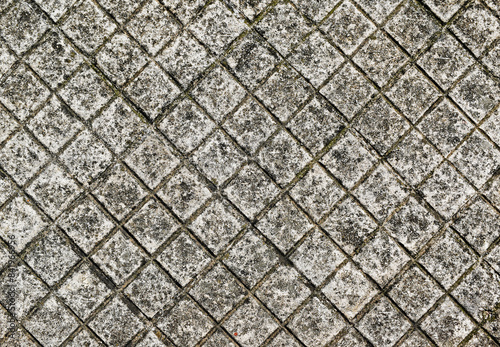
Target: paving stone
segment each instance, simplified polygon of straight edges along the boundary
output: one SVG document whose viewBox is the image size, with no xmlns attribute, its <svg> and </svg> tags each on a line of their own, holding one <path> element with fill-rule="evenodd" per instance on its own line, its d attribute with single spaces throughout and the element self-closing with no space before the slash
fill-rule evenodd
<svg viewBox="0 0 500 347">
<path fill-rule="evenodd" d="M 441 161 L 442 157 L 440 155 L 429 143 L 424 141 L 423 137 L 419 132 L 412 131 L 400 142 L 394 150 L 389 153 L 388 158 L 389 163 L 403 176 L 406 182 L 414 186 L 418 185 Z"/>
<path fill-rule="evenodd" d="M 184 298 L 168 314 L 159 321 L 158 326 L 163 332 L 177 344 L 188 346 L 195 345 L 200 340 L 209 332 L 213 325 L 212 321 L 188 298 Z"/>
<path fill-rule="evenodd" d="M 322 290 L 326 296 L 348 319 L 352 319 L 363 309 L 365 305 L 369 303 L 377 291 L 376 287 L 350 262 L 349 262 L 338 270 L 327 285 Z"/>
<path fill-rule="evenodd" d="M 28 345 L 35 345 L 35 343 L 31 337 L 28 337 L 26 333 L 18 328 L 13 332 L 13 333 L 6 337 L 7 338 L 3 341 L 7 344 L 14 344 L 18 343 Z"/>
<path fill-rule="evenodd" d="M 0 19 L 0 24 L 2 27 L 2 37 L 17 54 L 23 54 L 35 44 L 49 27 L 47 18 L 32 5 L 27 2 L 23 1 L 11 7 L 3 18 Z"/>
<path fill-rule="evenodd" d="M 184 152 L 189 152 L 199 145 L 200 145 L 204 138 L 214 129 L 215 125 L 208 117 L 204 115 L 203 111 L 194 104 L 190 99 L 186 98 L 178 104 L 174 110 L 167 114 L 165 118 L 160 122 L 159 128 L 172 143 Z"/>
<path fill-rule="evenodd" d="M 124 160 L 144 182 L 153 190 L 180 162 L 180 161 L 173 152 L 173 148 L 160 137 L 155 135 L 151 135 Z"/>
<path fill-rule="evenodd" d="M 60 158 L 68 168 L 73 175 L 83 184 L 87 184 L 91 182 L 101 174 L 112 162 L 112 155 L 100 140 L 96 138 L 93 134 L 86 130 L 79 134 L 75 141 L 70 144 L 63 152 L 60 157 Z"/>
<path fill-rule="evenodd" d="M 151 199 L 125 224 L 126 228 L 131 232 L 138 241 L 149 253 L 153 253 L 178 229 L 179 225 L 177 221 L 171 215 L 157 200 Z"/>
<path fill-rule="evenodd" d="M 314 285 L 320 285 L 326 277 L 332 273 L 335 269 L 345 258 L 339 249 L 335 245 L 335 244 L 319 231 L 315 230 L 312 234 L 311 233 L 290 257 L 290 259 L 301 273 L 305 275 Z"/>
<path fill-rule="evenodd" d="M 45 345 L 58 345 L 66 339 L 72 331 L 73 331 L 78 327 L 78 323 L 76 319 L 72 317 L 68 309 L 64 308 L 52 295 L 49 299 L 44 302 L 40 309 L 36 310 L 32 316 L 24 323 L 26 327 L 39 341 Z"/>
<path fill-rule="evenodd" d="M 464 116 L 448 99 L 444 99 L 419 125 L 419 127 L 425 136 L 446 156 L 458 145 L 468 132 L 472 130 L 473 126 Z"/>
<path fill-rule="evenodd" d="M 355 127 L 381 155 L 385 154 L 389 149 L 408 129 L 409 125 L 389 104 L 385 99 L 378 97 L 373 103 L 369 105 L 366 111 L 355 122 Z"/>
<path fill-rule="evenodd" d="M 383 86 L 400 67 L 402 66 L 406 59 L 406 55 L 385 35 L 378 31 L 374 36 L 370 37 L 367 41 L 356 54 L 353 61 L 363 69 L 371 79 L 375 81 L 379 86 Z"/>
<path fill-rule="evenodd" d="M 7 204 L 0 214 L 1 235 L 5 241 L 18 252 L 19 252 L 40 232 L 47 226 L 47 221 L 28 203 L 27 199 L 21 197 L 21 196 L 17 196 Z"/>
<path fill-rule="evenodd" d="M 144 325 L 142 322 L 117 295 L 112 301 L 104 310 L 100 311 L 98 315 L 90 322 L 90 328 L 96 332 L 107 344 L 118 346 L 122 346 L 141 329 Z"/>
<path fill-rule="evenodd" d="M 3 274 L 3 278 L 0 288 L 1 289 L 0 302 L 6 307 L 8 307 L 10 313 L 17 319 L 23 318 L 44 296 L 48 294 L 48 289 L 25 265 L 18 263 L 6 269 Z M 9 277 L 8 281 L 4 280 Z"/>
<path fill-rule="evenodd" d="M 258 17 L 258 15 L 273 1 L 269 0 L 261 0 L 257 1 L 253 0 L 228 0 L 232 7 L 238 10 L 242 13 L 251 21 Z"/>
<path fill-rule="evenodd" d="M 446 218 L 448 219 L 454 215 L 464 203 L 474 192 L 473 188 L 466 182 L 450 164 L 444 163 L 434 171 L 432 177 L 425 182 L 422 188 L 422 191 L 428 202 L 440 213 Z"/>
<path fill-rule="evenodd" d="M 98 3 L 116 19 L 120 23 L 124 23 L 139 6 L 141 1 L 127 0 L 120 0 L 116 1 L 110 0 L 98 0 Z"/>
<path fill-rule="evenodd" d="M 117 98 L 106 108 L 100 116 L 93 121 L 92 126 L 96 133 L 101 137 L 103 141 L 107 143 L 116 154 L 121 154 L 129 147 L 133 144 L 139 142 L 144 139 L 147 127 L 125 102 L 121 99 Z"/>
<path fill-rule="evenodd" d="M 79 333 L 78 333 L 76 337 L 70 341 L 70 342 L 67 346 L 73 347 L 82 346 L 82 345 L 88 347 L 99 347 L 104 345 L 100 342 L 86 330 L 83 330 Z"/>
<path fill-rule="evenodd" d="M 395 104 L 412 123 L 416 123 L 433 103 L 438 99 L 439 95 L 438 89 L 415 67 L 410 67 L 396 82 L 390 89 L 387 95 L 391 101 Z"/>
<path fill-rule="evenodd" d="M 123 284 L 127 278 L 145 262 L 145 258 L 143 252 L 129 239 L 119 231 L 111 237 L 99 251 L 92 256 L 92 260 L 96 262 L 113 281 L 118 285 Z"/>
<path fill-rule="evenodd" d="M 288 326 L 306 345 L 315 347 L 322 346 L 324 342 L 329 342 L 347 325 L 339 313 L 322 303 L 317 297 L 313 297 L 290 322 Z"/>
<path fill-rule="evenodd" d="M 446 22 L 457 12 L 460 7 L 464 2 L 464 0 L 448 0 L 444 1 L 434 0 L 424 0 L 424 3 L 428 5 L 433 12 L 444 22 Z"/>
<path fill-rule="evenodd" d="M 437 309 L 424 319 L 421 325 L 424 331 L 439 344 L 445 344 L 458 345 L 470 332 L 474 327 L 473 322 L 448 298 L 446 298 Z"/>
<path fill-rule="evenodd" d="M 53 285 L 61 279 L 76 263 L 80 258 L 71 248 L 68 244 L 68 241 L 60 235 L 56 228 L 51 228 L 47 234 L 43 236 L 43 238 L 37 242 L 34 248 L 29 251 L 25 258 L 26 263 L 48 284 Z"/>
<path fill-rule="evenodd" d="M 202 82 L 198 84 L 192 93 L 194 97 L 216 121 L 220 122 L 224 116 L 231 112 L 242 100 L 246 94 L 246 92 L 226 70 L 220 66 L 218 66 L 213 70 L 212 70 Z"/>
<path fill-rule="evenodd" d="M 389 293 L 389 295 L 408 315 L 412 319 L 416 321 L 431 308 L 434 304 L 443 294 L 442 290 L 421 270 L 417 267 L 412 267 L 410 270 L 406 271 L 400 281 L 393 287 Z"/>
<path fill-rule="evenodd" d="M 494 315 L 491 318 L 485 325 L 486 330 L 496 338 L 497 338 L 498 340 L 500 323 L 494 311 Z"/>
<path fill-rule="evenodd" d="M 448 33 L 446 33 L 439 37 L 439 38 L 425 54 L 418 60 L 418 64 L 444 89 L 448 89 L 456 80 L 473 62 L 472 56 L 459 44 L 459 42 Z"/>
<path fill-rule="evenodd" d="M 252 219 L 255 218 L 258 213 L 279 193 L 279 189 L 277 187 L 264 173 L 256 164 L 251 164 L 244 167 L 225 189 L 224 191 L 227 195 L 230 201 L 234 203 L 246 216 Z"/>
<path fill-rule="evenodd" d="M 352 54 L 363 41 L 374 32 L 376 28 L 374 24 L 370 21 L 355 7 L 351 1 L 344 1 L 323 24 L 322 29 L 326 31 L 331 37 L 335 44 L 339 46 L 346 54 Z"/>
<path fill-rule="evenodd" d="M 237 169 L 242 165 L 245 159 L 244 155 L 222 132 L 217 130 L 206 141 L 192 156 L 193 161 L 205 176 L 211 180 L 214 184 L 219 185 L 223 184 L 228 178 L 232 176 Z"/>
<path fill-rule="evenodd" d="M 20 131 L 15 134 L 5 146 L 0 149 L 0 163 L 5 171 L 10 174 L 16 183 L 23 185 L 34 176 L 37 171 L 48 161 L 49 157 L 45 150 L 30 137 L 26 131 Z"/>
<path fill-rule="evenodd" d="M 309 296 L 311 292 L 303 279 L 299 277 L 299 275 L 297 271 L 291 267 L 279 265 L 275 270 L 264 282 L 256 292 L 256 296 L 281 320 L 283 321 Z"/>
<path fill-rule="evenodd" d="M 476 186 L 480 187 L 497 171 L 500 159 L 500 154 L 493 144 L 487 141 L 480 133 L 476 131 L 463 144 L 450 158 L 455 165 L 465 174 L 467 178 L 473 182 Z"/>
<path fill-rule="evenodd" d="M 371 311 L 366 314 L 358 324 L 358 329 L 373 343 L 379 346 L 390 346 L 400 339 L 403 334 L 408 330 L 411 325 L 404 317 L 386 298 L 382 298 L 376 303 Z"/>
<path fill-rule="evenodd" d="M 454 226 L 458 231 L 479 253 L 484 253 L 489 247 L 492 242 L 498 237 L 500 232 L 498 226 L 500 222 L 500 217 L 496 211 L 482 199 L 478 199 L 475 203 L 465 210 L 455 222 Z"/>
<path fill-rule="evenodd" d="M 201 16 L 196 19 L 190 27 L 191 32 L 202 42 L 203 42 L 216 54 L 221 54 L 224 50 L 228 48 L 229 44 L 244 31 L 247 27 L 241 19 L 236 14 L 231 11 L 220 1 L 215 1 L 203 9 Z"/>
<path fill-rule="evenodd" d="M 61 35 L 55 32 L 51 32 L 46 37 L 30 54 L 27 60 L 30 65 L 53 89 L 68 79 L 75 70 L 83 61 L 82 56 L 77 53 L 64 39 Z"/>
<path fill-rule="evenodd" d="M 334 76 L 322 90 L 322 94 L 326 96 L 328 100 L 332 102 L 344 115 L 349 120 L 351 120 L 357 112 L 361 110 L 366 103 L 375 95 L 376 90 L 370 82 L 358 71 L 349 63 L 342 67 L 340 71 L 336 74 Z"/>
<path fill-rule="evenodd" d="M 251 32 L 245 37 L 237 48 L 233 50 L 227 59 L 228 64 L 234 72 L 238 79 L 248 88 L 253 89 L 262 83 L 275 66 L 281 59 L 276 51 L 263 39 L 256 32 Z"/>
<path fill-rule="evenodd" d="M 264 233 L 283 253 L 287 253 L 290 248 L 308 231 L 313 227 L 313 225 L 294 203 L 287 197 L 285 197 L 276 204 L 255 226 Z"/>
<path fill-rule="evenodd" d="M 75 2 L 75 0 L 48 0 L 50 1 L 34 0 L 41 8 L 43 10 L 51 17 L 51 19 L 57 22 L 64 14 Z"/>
<path fill-rule="evenodd" d="M 147 63 L 147 59 L 141 51 L 138 45 L 133 41 L 124 33 L 118 33 L 112 37 L 99 52 L 96 57 L 98 65 L 111 80 L 119 85 L 123 85 L 127 81 L 143 66 Z"/>
<path fill-rule="evenodd" d="M 42 172 L 29 186 L 27 189 L 27 193 L 33 196 L 34 200 L 40 205 L 41 209 L 51 217 L 54 218 L 61 214 L 64 209 L 69 206 L 69 205 L 81 191 L 81 190 L 71 177 L 55 164 L 50 164 Z"/>
<path fill-rule="evenodd" d="M 383 164 L 380 164 L 362 184 L 357 188 L 355 193 L 362 204 L 367 205 L 369 211 L 379 220 L 386 218 L 391 211 L 395 208 L 397 204 L 401 202 L 406 195 L 406 191 L 399 181 L 394 176 Z"/>
<path fill-rule="evenodd" d="M 103 301 L 112 291 L 104 284 L 87 263 L 84 263 L 68 278 L 65 281 L 62 286 L 58 289 L 57 293 L 66 304 L 82 319 L 86 319 Z"/>
<path fill-rule="evenodd" d="M 367 13 L 369 13 L 374 20 L 379 23 L 383 21 L 397 6 L 402 0 L 382 0 L 377 3 L 372 2 L 368 0 L 359 0 L 358 3 L 363 9 Z"/>
<path fill-rule="evenodd" d="M 426 42 L 431 37 L 440 29 L 438 21 L 426 10 L 415 1 L 408 1 L 388 22 L 385 26 L 385 29 L 412 55 L 422 48 Z"/>
<path fill-rule="evenodd" d="M 170 207 L 175 214 L 183 220 L 186 220 L 207 201 L 211 195 L 211 191 L 201 179 L 201 177 L 185 167 L 183 167 L 176 172 L 158 193 L 159 197 Z"/>
<path fill-rule="evenodd" d="M 278 260 L 278 256 L 275 250 L 265 243 L 262 237 L 256 234 L 253 230 L 249 230 L 232 248 L 228 253 L 228 255 L 223 261 L 232 271 L 235 275 L 239 277 L 243 283 L 249 287 L 253 287 L 276 263 Z"/>
<path fill-rule="evenodd" d="M 232 314 L 228 320 L 223 323 L 224 328 L 230 333 L 234 335 L 235 340 L 243 346 L 261 345 L 271 333 L 279 327 L 278 323 L 273 318 L 255 299 L 250 298 Z"/>
<path fill-rule="evenodd" d="M 178 87 L 157 65 L 150 63 L 127 87 L 125 91 L 138 106 L 152 120 L 156 119 L 161 114 L 165 112 L 168 107 L 180 92 Z"/>
<path fill-rule="evenodd" d="M 49 101 L 28 123 L 28 127 L 42 144 L 46 146 L 52 153 L 57 153 L 78 131 L 82 129 L 82 125 L 70 112 L 68 108 L 59 101 L 56 97 L 52 97 Z"/>
<path fill-rule="evenodd" d="M 1 42 L 0 43 L 0 58 L 1 56 L 0 65 L 0 77 L 1 77 L 6 73 L 8 72 L 11 66 L 15 63 L 16 59 L 16 58 L 13 53 L 10 52 L 8 47 L 5 43 Z"/>
<path fill-rule="evenodd" d="M 498 273 L 498 271 L 500 268 L 500 249 L 497 245 L 486 258 L 486 260 Z"/>
<path fill-rule="evenodd" d="M 271 176 L 277 183 L 283 186 L 289 183 L 303 168 L 312 158 L 310 156 L 286 131 L 280 131 L 277 135 L 273 136 L 260 150 L 258 154 L 258 159 L 262 166 Z"/>
<path fill-rule="evenodd" d="M 183 31 L 175 40 L 158 55 L 158 60 L 167 71 L 184 87 L 190 84 L 192 80 L 196 78 L 211 64 L 213 59 L 208 51 L 190 34 L 186 31 Z"/>
<path fill-rule="evenodd" d="M 287 334 L 283 329 L 271 342 L 268 346 L 273 347 L 296 347 L 300 346 L 296 339 L 289 334 Z"/>
<path fill-rule="evenodd" d="M 101 209 L 99 209 L 94 201 L 88 197 L 83 198 L 85 199 L 79 201 L 76 206 L 68 210 L 62 215 L 58 221 L 58 225 L 62 227 L 62 228 L 84 252 L 89 253 L 94 247 L 114 226 L 113 222 L 110 219 Z"/>
<path fill-rule="evenodd" d="M 383 232 L 379 232 L 376 236 L 367 243 L 357 255 L 353 258 L 367 274 L 371 276 L 382 287 L 386 285 L 403 267 L 410 259 L 396 243 L 388 236 Z M 378 254 L 377 258 L 373 258 L 372 254 Z"/>
<path fill-rule="evenodd" d="M 495 346 L 495 342 L 488 336 L 482 331 L 480 331 L 476 334 L 475 334 L 473 338 L 469 340 L 467 344 L 465 346 L 469 347 L 482 346 L 488 347 L 493 346 Z"/>
<path fill-rule="evenodd" d="M 174 38 L 181 27 L 159 2 L 152 0 L 145 4 L 140 11 L 127 25 L 128 31 L 144 46 L 145 46 L 150 54 L 155 55 L 163 46 Z"/>
<path fill-rule="evenodd" d="M 15 192 L 14 188 L 13 183 L 9 181 L 7 177 L 4 177 L 0 178 L 0 205 L 3 205 L 11 196 Z"/>
<path fill-rule="evenodd" d="M 32 71 L 28 69 L 25 65 L 17 65 L 5 79 L 0 84 L 0 100 L 10 112 L 12 112 L 19 120 L 24 121 L 38 109 L 50 95 L 49 90 L 35 76 Z"/>
<path fill-rule="evenodd" d="M 3 107 L 1 108 L 0 109 L 0 142 L 4 142 L 12 133 L 12 132 L 18 128 L 18 125 L 5 109 Z"/>
<path fill-rule="evenodd" d="M 485 48 L 490 45 L 493 41 L 499 37 L 500 29 L 500 21 L 486 8 L 476 1 L 472 6 L 468 7 L 466 11 L 457 19 L 453 22 L 453 30 L 461 41 L 465 43 L 472 51 L 477 56 L 481 55 Z"/>
<path fill-rule="evenodd" d="M 63 88 L 59 93 L 59 94 L 75 113 L 86 120 L 95 115 L 97 111 L 103 107 L 113 95 L 109 87 L 92 68 L 85 64 L 82 69 L 77 72 Z"/>
<path fill-rule="evenodd" d="M 210 270 L 205 277 L 194 286 L 190 293 L 216 320 L 220 321 L 233 307 L 237 303 L 245 296 L 246 292 L 242 286 L 237 282 L 233 275 L 222 266 L 218 264 Z"/>
<path fill-rule="evenodd" d="M 303 108 L 296 117 L 295 117 L 288 123 L 288 127 L 297 138 L 315 155 L 331 142 L 344 128 L 340 115 L 329 105 L 322 98 L 316 97 Z"/>
<path fill-rule="evenodd" d="M 311 29 L 311 25 L 299 14 L 291 4 L 283 2 L 280 2 L 258 23 L 256 27 L 258 31 L 263 33 L 264 37 L 283 55 L 287 55 L 292 47 L 298 44 L 303 36 Z"/>
<path fill-rule="evenodd" d="M 325 215 L 342 196 L 343 192 L 334 180 L 328 176 L 324 169 L 323 170 L 317 163 L 295 186 L 290 192 L 291 197 L 309 213 L 314 220 L 318 221 Z"/>
<path fill-rule="evenodd" d="M 228 338 L 221 330 L 217 330 L 214 334 L 212 334 L 208 340 L 202 345 L 205 347 L 215 347 L 223 345 L 226 346 L 235 347 L 236 345 L 233 341 Z"/>
<path fill-rule="evenodd" d="M 376 162 L 376 160 L 370 152 L 365 147 L 361 141 L 353 135 L 351 131 L 346 131 L 342 137 L 335 143 L 331 150 L 324 155 L 321 161 L 326 167 L 342 184 L 348 188 L 352 188 L 361 178 Z"/>
<path fill-rule="evenodd" d="M 481 129 L 485 131 L 488 136 L 497 144 L 500 143 L 500 137 L 498 131 L 499 128 L 500 130 L 500 109 L 497 109 L 480 127 Z"/>
<path fill-rule="evenodd" d="M 169 244 L 159 256 L 158 261 L 164 266 L 171 276 L 183 286 L 184 286 L 189 282 L 210 262 L 210 258 L 202 248 L 198 245 L 185 233 L 181 233 L 173 242 Z"/>
<path fill-rule="evenodd" d="M 475 268 L 472 272 L 468 274 L 454 291 L 454 295 L 457 299 L 476 320 L 480 321 L 486 318 L 491 307 L 496 307 L 500 301 L 500 276 L 488 266 L 480 265 Z"/>
<path fill-rule="evenodd" d="M 497 43 L 489 52 L 483 59 L 483 63 L 493 72 L 496 77 L 500 76 L 500 65 L 499 61 L 500 53 L 500 45 Z"/>
<path fill-rule="evenodd" d="M 366 340 L 357 332 L 353 329 L 351 329 L 350 331 L 339 340 L 335 343 L 340 347 L 353 347 L 358 346 L 363 347 L 368 346 L 368 344 Z"/>
<path fill-rule="evenodd" d="M 225 248 L 241 230 L 245 223 L 243 216 L 228 202 L 223 199 L 216 199 L 197 217 L 190 227 L 202 242 L 213 252 L 217 254 Z"/>
<path fill-rule="evenodd" d="M 172 303 L 178 290 L 177 286 L 174 283 L 156 264 L 149 264 L 127 287 L 124 292 L 144 313 L 147 317 L 152 317 L 160 310 L 164 307 Z"/>
<path fill-rule="evenodd" d="M 272 133 L 277 129 L 277 125 L 269 114 L 258 102 L 251 98 L 247 98 L 234 114 L 228 119 L 226 121 L 223 126 L 230 136 L 232 136 L 243 149 L 253 155 L 260 145 L 267 140 Z"/>
<path fill-rule="evenodd" d="M 112 213 L 114 217 L 120 220 L 128 214 L 146 195 L 146 191 L 141 187 L 136 179 L 129 173 L 128 173 L 123 165 L 117 163 L 113 168 L 103 184 L 98 187 L 95 191 L 96 198 Z"/>
<path fill-rule="evenodd" d="M 410 197 L 407 203 L 389 219 L 385 226 L 389 233 L 411 252 L 415 254 L 431 239 L 438 230 L 440 226 L 440 223 L 433 214 L 418 202 L 414 197 Z"/>
<path fill-rule="evenodd" d="M 334 7 L 339 1 L 337 0 L 329 0 L 325 1 L 317 0 L 308 1 L 306 0 L 295 0 L 294 2 L 301 12 L 302 11 L 308 17 L 314 21 L 318 22 L 324 18 Z"/>
<path fill-rule="evenodd" d="M 316 87 L 322 84 L 337 68 L 343 61 L 342 55 L 332 46 L 328 42 L 318 31 L 317 31 L 306 38 L 306 40 L 295 50 L 290 59 L 291 64 L 294 66 Z"/>
<path fill-rule="evenodd" d="M 400 346 L 406 347 L 415 346 L 428 347 L 432 346 L 430 342 L 420 333 L 416 331 L 415 331 L 411 333 L 411 335 L 406 338 Z"/>
<path fill-rule="evenodd" d="M 449 229 L 444 234 L 443 233 L 418 261 L 430 272 L 432 276 L 440 282 L 445 288 L 449 288 L 473 263 L 475 258 L 471 251 L 461 242 L 459 242 Z"/>
<path fill-rule="evenodd" d="M 0 346 L 237 346 L 251 347 L 340 346 L 494 346 L 500 337 L 500 243 L 500 172 L 500 104 L 500 7 L 495 0 L 188 0 L 0 0 L 0 329 Z"/>
<path fill-rule="evenodd" d="M 322 226 L 342 249 L 347 253 L 351 254 L 364 243 L 365 239 L 370 233 L 374 231 L 377 226 L 376 224 L 351 197 L 349 197 L 336 206 L 326 220 L 323 222 Z"/>
<path fill-rule="evenodd" d="M 102 45 L 107 38 L 117 29 L 116 25 L 106 16 L 104 12 L 100 9 L 91 0 L 81 0 L 73 7 L 69 16 L 63 23 L 61 28 L 73 41 L 80 49 L 82 49 L 88 53 L 93 53 L 98 47 Z"/>
<path fill-rule="evenodd" d="M 287 64 L 283 64 L 279 68 L 259 89 L 255 94 L 257 98 L 261 99 L 270 112 L 283 122 L 287 121 L 307 99 L 312 92 L 312 88 L 307 83 L 300 75 Z"/>
<path fill-rule="evenodd" d="M 500 204 L 500 189 L 498 177 L 496 177 L 489 186 L 485 194 L 488 198 L 493 204 L 495 206 L 499 206 Z"/>
<path fill-rule="evenodd" d="M 450 95 L 464 110 L 474 121 L 478 122 L 491 110 L 500 102 L 500 84 L 493 80 L 481 70 L 474 68 L 464 79 L 459 82 L 455 88 L 451 91 Z"/>
</svg>

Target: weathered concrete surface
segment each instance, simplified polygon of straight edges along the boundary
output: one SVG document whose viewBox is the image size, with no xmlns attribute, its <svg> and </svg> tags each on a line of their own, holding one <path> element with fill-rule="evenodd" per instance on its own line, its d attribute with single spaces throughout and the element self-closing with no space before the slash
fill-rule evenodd
<svg viewBox="0 0 500 347">
<path fill-rule="evenodd" d="M 0 0 L 0 346 L 208 346 L 340 346 L 344 347 L 377 346 L 500 346 L 500 3 L 496 0 Z"/>
</svg>

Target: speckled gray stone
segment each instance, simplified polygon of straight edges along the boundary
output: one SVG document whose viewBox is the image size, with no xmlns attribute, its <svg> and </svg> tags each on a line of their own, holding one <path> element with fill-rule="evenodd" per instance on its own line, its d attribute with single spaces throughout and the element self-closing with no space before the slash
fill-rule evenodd
<svg viewBox="0 0 500 347">
<path fill-rule="evenodd" d="M 500 347 L 500 4 L 497 0 L 0 0 L 0 346 L 50 347 L 232 347 Z"/>
</svg>

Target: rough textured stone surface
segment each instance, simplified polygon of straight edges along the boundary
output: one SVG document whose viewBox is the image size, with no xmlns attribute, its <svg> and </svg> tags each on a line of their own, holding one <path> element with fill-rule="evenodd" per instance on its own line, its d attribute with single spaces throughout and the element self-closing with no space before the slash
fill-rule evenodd
<svg viewBox="0 0 500 347">
<path fill-rule="evenodd" d="M 0 0 L 0 346 L 98 347 L 102 346 L 177 347 L 429 347 L 500 347 L 500 2 L 496 0 Z"/>
</svg>

